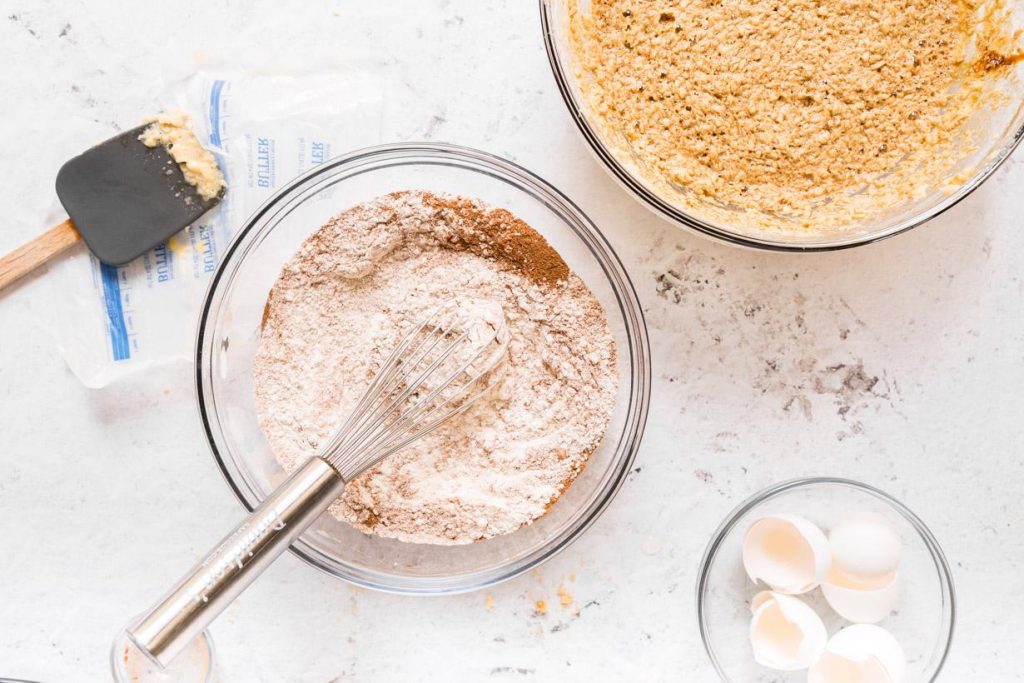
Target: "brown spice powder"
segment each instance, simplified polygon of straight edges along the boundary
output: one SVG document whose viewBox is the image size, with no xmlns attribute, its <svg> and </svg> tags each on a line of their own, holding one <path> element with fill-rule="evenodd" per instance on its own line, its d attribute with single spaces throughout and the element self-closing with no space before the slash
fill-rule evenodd
<svg viewBox="0 0 1024 683">
<path fill-rule="evenodd" d="M 454 197 L 442 197 L 429 193 L 423 193 L 423 204 L 438 212 L 439 216 L 449 223 L 457 236 L 456 248 L 463 248 L 484 258 L 500 258 L 516 267 L 537 283 L 551 285 L 568 277 L 569 269 L 565 262 L 543 237 L 522 220 L 502 208 L 482 208 L 479 203 L 466 198 Z"/>
</svg>

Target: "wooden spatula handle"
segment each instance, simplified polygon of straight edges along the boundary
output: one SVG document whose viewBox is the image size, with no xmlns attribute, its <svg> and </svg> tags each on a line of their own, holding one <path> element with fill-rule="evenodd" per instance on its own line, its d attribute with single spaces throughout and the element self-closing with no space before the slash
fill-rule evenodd
<svg viewBox="0 0 1024 683">
<path fill-rule="evenodd" d="M 58 224 L 0 259 L 0 291 L 4 288 L 77 243 L 82 238 L 70 218 Z"/>
</svg>

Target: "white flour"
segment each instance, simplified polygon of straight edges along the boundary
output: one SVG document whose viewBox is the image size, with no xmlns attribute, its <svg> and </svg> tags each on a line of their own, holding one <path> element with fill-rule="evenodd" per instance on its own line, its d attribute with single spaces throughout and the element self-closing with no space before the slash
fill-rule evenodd
<svg viewBox="0 0 1024 683">
<path fill-rule="evenodd" d="M 506 211 L 461 198 L 404 191 L 348 209 L 314 233 L 284 267 L 268 298 L 261 344 L 254 365 L 256 401 L 262 427 L 278 459 L 290 472 L 338 427 L 382 360 L 410 326 L 443 301 L 459 296 L 498 302 L 506 314 L 510 336 L 507 374 L 492 395 L 446 425 L 349 483 L 331 512 L 365 531 L 410 542 L 458 545 L 510 532 L 540 517 L 574 480 L 602 439 L 614 405 L 617 388 L 615 345 L 603 310 L 590 291 L 536 232 Z"/>
</svg>

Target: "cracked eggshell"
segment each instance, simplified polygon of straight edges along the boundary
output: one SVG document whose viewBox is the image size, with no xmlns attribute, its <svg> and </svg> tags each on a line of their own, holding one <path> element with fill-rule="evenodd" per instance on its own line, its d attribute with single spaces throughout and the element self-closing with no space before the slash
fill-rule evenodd
<svg viewBox="0 0 1024 683">
<path fill-rule="evenodd" d="M 834 566 L 851 579 L 867 582 L 876 582 L 881 577 L 888 577 L 896 571 L 900 563 L 902 552 L 902 542 L 898 531 L 883 516 L 870 513 L 862 513 L 843 519 L 830 530 L 828 537 L 832 553 Z"/>
<path fill-rule="evenodd" d="M 798 598 L 770 591 L 763 591 L 755 596 L 751 605 L 753 615 L 749 635 L 755 660 L 759 665 L 778 670 L 792 671 L 809 668 L 820 656 L 828 639 L 827 632 L 823 622 L 815 611 Z"/>
<path fill-rule="evenodd" d="M 906 658 L 902 648 L 894 636 L 881 627 L 869 624 L 854 624 L 841 630 L 829 640 L 822 655 L 813 665 L 808 674 L 808 683 L 901 683 L 905 678 Z"/>
<path fill-rule="evenodd" d="M 744 569 L 753 582 L 762 581 L 776 592 L 792 595 L 801 594 L 814 589 L 825 579 L 832 562 L 828 539 L 818 526 L 801 517 L 787 514 L 776 514 L 762 517 L 754 521 L 748 529 L 743 541 L 742 554 Z"/>
<path fill-rule="evenodd" d="M 872 624 L 881 621 L 891 614 L 899 599 L 899 588 L 898 573 L 894 572 L 873 584 L 866 584 L 845 575 L 834 566 L 827 579 L 821 586 L 823 595 L 828 603 L 838 615 L 852 622 L 862 624 Z"/>
</svg>

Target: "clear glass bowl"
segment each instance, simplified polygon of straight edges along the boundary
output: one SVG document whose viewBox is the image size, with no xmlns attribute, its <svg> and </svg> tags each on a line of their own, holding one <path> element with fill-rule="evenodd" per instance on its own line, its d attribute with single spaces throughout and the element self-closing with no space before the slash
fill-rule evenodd
<svg viewBox="0 0 1024 683">
<path fill-rule="evenodd" d="M 742 540 L 752 520 L 765 514 L 790 513 L 805 517 L 826 530 L 850 512 L 878 513 L 888 519 L 900 533 L 903 541 L 903 554 L 900 569 L 900 597 L 897 610 L 879 624 L 892 632 L 904 648 L 908 661 L 906 683 L 922 683 L 936 680 L 950 649 L 955 619 L 955 596 L 950 568 L 933 534 L 913 512 L 884 492 L 856 481 L 833 478 L 810 478 L 784 482 L 765 489 L 740 504 L 717 529 L 703 556 L 697 587 L 698 619 L 704 646 L 722 681 L 737 683 L 777 683 L 806 681 L 806 671 L 784 672 L 764 668 L 754 661 L 749 642 L 750 600 L 765 586 L 752 583 L 742 568 Z M 834 613 L 817 590 L 801 597 L 822 617 L 831 636 L 847 623 Z"/>
<path fill-rule="evenodd" d="M 304 239 L 340 210 L 389 192 L 416 189 L 465 195 L 511 211 L 541 233 L 586 283 L 603 305 L 619 349 L 619 391 L 617 403 L 603 442 L 576 481 L 544 517 L 514 533 L 462 547 L 409 544 L 364 534 L 326 514 L 291 547 L 299 557 L 329 574 L 366 587 L 402 593 L 435 594 L 472 590 L 502 581 L 534 567 L 567 546 L 600 515 L 624 481 L 636 453 L 648 411 L 650 384 L 650 355 L 646 329 L 637 297 L 623 266 L 597 228 L 569 199 L 543 180 L 516 165 L 483 152 L 443 144 L 403 144 L 368 148 L 327 162 L 285 186 L 248 219 L 224 255 L 212 281 L 200 317 L 196 358 L 198 405 L 211 448 L 228 482 L 244 505 L 250 510 L 286 477 L 257 424 L 250 367 L 258 344 L 265 299 L 280 270 Z"/>
<path fill-rule="evenodd" d="M 568 37 L 568 8 L 573 1 L 585 12 L 589 7 L 589 0 L 539 0 L 543 38 L 555 80 L 575 124 L 599 160 L 619 182 L 651 209 L 681 226 L 716 239 L 745 246 L 778 251 L 825 251 L 858 246 L 896 235 L 928 221 L 962 200 L 984 182 L 1011 153 L 1024 135 L 1024 62 L 1016 65 L 1013 79 L 1001 84 L 1007 95 L 1005 104 L 998 109 L 981 111 L 968 125 L 977 138 L 977 151 L 960 160 L 932 190 L 917 198 L 886 207 L 873 216 L 863 218 L 839 231 L 770 231 L 748 224 L 741 209 L 735 212 L 735 219 L 727 223 L 710 219 L 680 207 L 681 192 L 667 190 L 668 183 L 655 186 L 645 178 L 622 136 L 604 131 L 589 112 L 579 86 L 579 71 Z M 1016 30 L 1024 27 L 1024 0 L 1010 0 Z"/>
<path fill-rule="evenodd" d="M 111 647 L 110 659 L 113 679 L 115 683 L 213 683 L 216 669 L 216 657 L 213 641 L 208 631 L 204 631 L 185 647 L 183 651 L 166 667 L 162 667 L 151 659 L 149 655 L 135 645 L 125 627 L 117 634 Z M 136 624 L 137 618 L 131 624 Z"/>
</svg>

